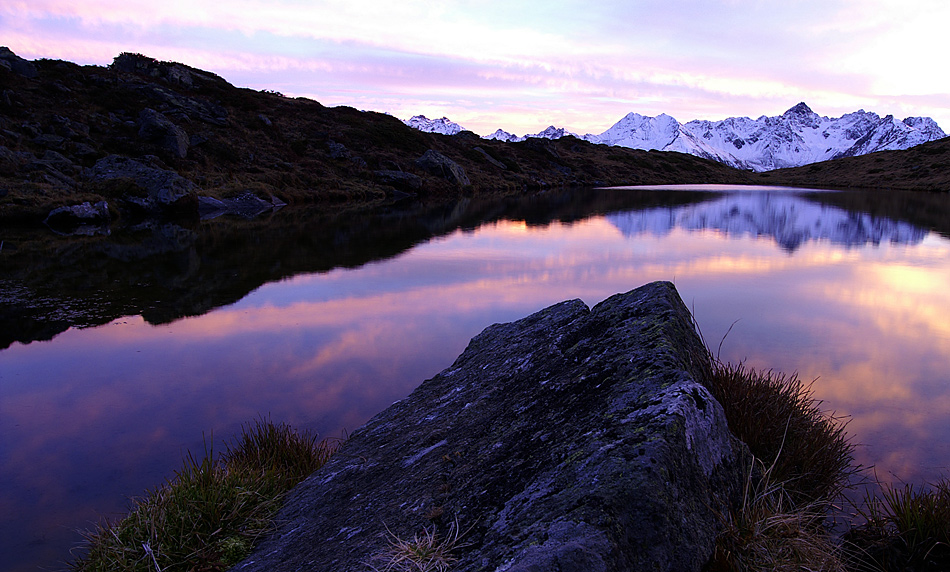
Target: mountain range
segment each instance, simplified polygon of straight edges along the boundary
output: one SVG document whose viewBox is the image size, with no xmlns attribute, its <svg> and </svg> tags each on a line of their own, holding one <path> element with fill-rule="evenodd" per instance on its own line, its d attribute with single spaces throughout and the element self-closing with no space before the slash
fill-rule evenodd
<svg viewBox="0 0 950 572">
<path fill-rule="evenodd" d="M 817 162 L 887 150 L 901 150 L 946 137 L 946 133 L 930 117 L 909 117 L 900 122 L 892 115 L 881 117 L 875 113 L 861 110 L 835 118 L 820 116 L 802 101 L 779 116 L 762 116 L 754 120 L 747 117 L 731 117 L 720 121 L 694 120 L 683 124 L 667 114 L 651 117 L 631 112 L 601 134 L 580 135 L 552 126 L 536 134 L 517 136 L 500 129 L 483 138 L 511 142 L 535 138 L 555 139 L 569 135 L 594 143 L 646 150 L 676 151 L 717 161 L 739 169 L 759 172 L 805 165 Z M 423 116 L 415 116 L 405 124 L 426 131 L 453 135 L 464 129 L 446 118 L 430 121 Z"/>
</svg>

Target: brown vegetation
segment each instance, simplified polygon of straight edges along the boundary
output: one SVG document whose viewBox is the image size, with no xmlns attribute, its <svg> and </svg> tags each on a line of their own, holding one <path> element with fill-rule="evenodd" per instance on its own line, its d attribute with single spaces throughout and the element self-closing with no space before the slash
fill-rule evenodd
<svg viewBox="0 0 950 572">
<path fill-rule="evenodd" d="M 944 138 L 901 151 L 884 151 L 856 157 L 849 157 L 793 168 L 776 170 L 755 175 L 758 184 L 827 188 L 855 188 L 950 192 L 950 138 Z"/>
<path fill-rule="evenodd" d="M 125 53 L 111 67 L 85 66 L 54 60 L 36 60 L 38 78 L 25 78 L 0 66 L 0 220 L 42 220 L 53 206 L 114 198 L 114 189 L 104 188 L 84 171 L 111 153 L 135 158 L 153 167 L 175 171 L 196 185 L 200 195 L 225 198 L 251 192 L 263 198 L 275 197 L 289 204 L 380 201 L 399 193 L 378 175 L 379 171 L 402 172 L 421 177 L 421 187 L 410 190 L 420 196 L 497 195 L 555 186 L 749 182 L 750 175 L 715 162 L 683 154 L 652 152 L 594 145 L 570 136 L 559 140 L 533 139 L 515 144 L 481 139 L 470 131 L 450 136 L 417 132 L 392 116 L 345 107 L 328 108 L 313 100 L 235 87 L 216 75 L 179 64 L 158 61 Z M 472 184 L 463 188 L 418 167 L 414 161 L 431 148 L 462 166 Z M 178 146 L 142 135 L 143 110 L 154 109 L 180 129 Z M 183 157 L 181 141 L 188 139 Z"/>
</svg>

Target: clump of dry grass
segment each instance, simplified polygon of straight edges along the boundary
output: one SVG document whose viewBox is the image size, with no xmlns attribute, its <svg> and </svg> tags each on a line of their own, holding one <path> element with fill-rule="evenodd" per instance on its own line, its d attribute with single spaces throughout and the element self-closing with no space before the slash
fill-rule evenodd
<svg viewBox="0 0 950 572">
<path fill-rule="evenodd" d="M 460 532 L 457 519 L 443 536 L 438 535 L 435 525 L 423 528 L 422 532 L 414 534 L 411 539 L 404 539 L 394 534 L 387 527 L 389 545 L 386 550 L 374 556 L 373 560 L 381 563 L 382 568 L 376 568 L 373 564 L 368 565 L 378 572 L 445 572 L 457 561 L 454 552 L 466 546 L 462 541 L 464 534 Z"/>
<path fill-rule="evenodd" d="M 733 365 L 714 361 L 707 387 L 724 409 L 729 426 L 734 434 L 748 445 L 753 455 L 771 468 L 771 480 L 782 484 L 791 500 L 802 505 L 832 501 L 842 492 L 858 469 L 853 464 L 853 447 L 845 431 L 845 421 L 821 411 L 820 402 L 814 398 L 809 384 L 803 384 L 796 375 L 786 375 L 770 371 L 756 371 L 741 364 Z"/>
<path fill-rule="evenodd" d="M 950 480 L 942 479 L 929 487 L 907 484 L 899 486 L 877 483 L 881 491 L 880 496 L 872 495 L 870 489 L 866 491 L 863 506 L 857 508 L 857 516 L 866 522 L 854 528 L 847 535 L 847 548 L 853 561 L 862 567 L 883 570 L 950 571 Z"/>
<path fill-rule="evenodd" d="M 839 549 L 823 527 L 826 506 L 822 503 L 801 505 L 792 500 L 784 483 L 771 480 L 771 469 L 766 469 L 755 459 L 747 477 L 741 506 L 727 515 L 720 515 L 724 526 L 718 538 L 715 553 L 708 567 L 708 572 L 798 572 L 803 571 L 826 572 L 845 572 Z"/>
<path fill-rule="evenodd" d="M 720 514 L 723 525 L 709 570 L 713 572 L 817 571 L 840 572 L 846 571 L 841 551 L 824 526 L 828 509 L 850 483 L 858 468 L 853 466 L 853 446 L 845 432 L 843 419 L 823 413 L 809 386 L 804 384 L 794 375 L 788 376 L 770 371 L 756 371 L 741 364 L 732 366 L 713 359 L 707 387 L 723 408 L 731 431 L 749 446 L 753 460 L 746 478 L 741 506 L 727 514 Z"/>
<path fill-rule="evenodd" d="M 189 452 L 184 461 L 184 467 L 163 485 L 134 501 L 129 515 L 116 522 L 104 522 L 85 534 L 87 553 L 72 563 L 72 569 L 83 572 L 129 571 L 134 572 L 210 571 L 224 570 L 247 555 L 258 536 L 270 528 L 282 496 L 296 484 L 325 463 L 336 447 L 328 440 L 318 441 L 314 435 L 295 431 L 287 425 L 260 420 L 244 427 L 242 434 L 220 459 L 215 459 L 210 446 L 200 460 Z"/>
</svg>

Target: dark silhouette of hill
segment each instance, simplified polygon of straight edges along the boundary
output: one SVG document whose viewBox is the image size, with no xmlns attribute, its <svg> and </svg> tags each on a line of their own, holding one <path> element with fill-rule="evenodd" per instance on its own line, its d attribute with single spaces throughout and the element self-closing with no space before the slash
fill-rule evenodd
<svg viewBox="0 0 950 572">
<path fill-rule="evenodd" d="M 66 61 L 42 60 L 28 62 L 2 47 L 0 59 L 0 221 L 43 221 L 53 207 L 106 200 L 112 222 L 154 205 L 143 205 L 151 196 L 171 189 L 177 203 L 177 215 L 195 212 L 194 195 L 226 199 L 254 197 L 270 203 L 306 204 L 371 203 L 403 196 L 438 197 L 515 194 L 558 186 L 749 182 L 751 175 L 715 162 L 683 154 L 640 151 L 594 145 L 572 137 L 559 140 L 534 139 L 514 144 L 484 140 L 469 131 L 450 136 L 420 132 L 385 114 L 359 111 L 349 107 L 326 107 L 313 100 L 235 87 L 219 76 L 178 63 L 162 62 L 137 54 L 122 54 L 108 67 L 77 65 Z"/>
</svg>

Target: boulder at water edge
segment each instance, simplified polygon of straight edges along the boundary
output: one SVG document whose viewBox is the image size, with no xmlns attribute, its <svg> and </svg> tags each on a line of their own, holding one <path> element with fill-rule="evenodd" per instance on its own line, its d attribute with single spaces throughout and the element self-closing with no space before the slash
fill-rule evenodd
<svg viewBox="0 0 950 572">
<path fill-rule="evenodd" d="M 711 556 L 720 522 L 716 511 L 725 512 L 738 495 L 746 449 L 729 432 L 722 409 L 701 384 L 709 369 L 709 355 L 694 330 L 691 317 L 672 284 L 660 281 L 610 298 L 590 309 L 580 300 L 562 302 L 516 322 L 491 326 L 474 338 L 454 364 L 381 413 L 352 435 L 330 462 L 294 489 L 279 517 L 279 529 L 234 569 L 243 572 L 317 570 L 341 572 L 387 568 L 394 542 L 432 534 L 443 540 L 456 526 L 463 534 L 450 554 L 453 571 L 605 572 L 623 570 L 697 572 Z"/>
</svg>

